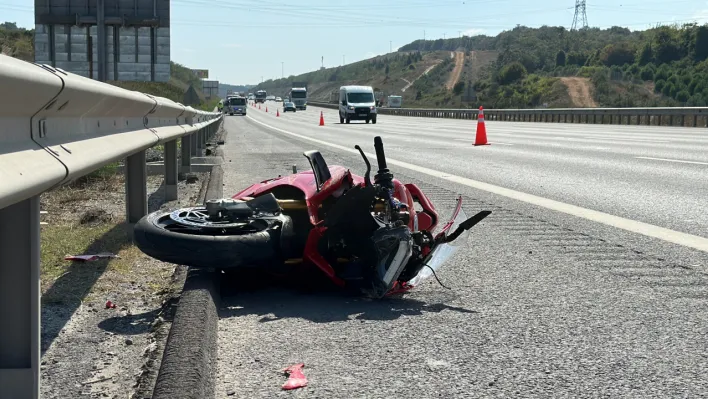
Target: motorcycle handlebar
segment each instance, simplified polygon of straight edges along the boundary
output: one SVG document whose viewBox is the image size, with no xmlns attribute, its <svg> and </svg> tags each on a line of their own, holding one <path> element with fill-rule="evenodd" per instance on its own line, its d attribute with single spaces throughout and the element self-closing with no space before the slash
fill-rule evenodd
<svg viewBox="0 0 708 399">
<path fill-rule="evenodd" d="M 382 140 L 380 136 L 376 136 L 374 139 L 374 144 L 377 160 L 379 171 L 383 171 L 383 170 L 387 169 L 387 165 L 384 150 L 383 144 Z"/>
</svg>

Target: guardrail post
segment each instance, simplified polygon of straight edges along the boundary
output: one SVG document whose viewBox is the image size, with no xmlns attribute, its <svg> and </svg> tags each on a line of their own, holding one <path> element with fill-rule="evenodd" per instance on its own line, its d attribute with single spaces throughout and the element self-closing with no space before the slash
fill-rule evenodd
<svg viewBox="0 0 708 399">
<path fill-rule="evenodd" d="M 196 157 L 197 155 L 198 148 L 197 144 L 198 142 L 197 138 L 198 134 L 198 131 L 193 132 L 189 137 L 190 143 L 190 150 L 191 156 L 192 156 Z"/>
<path fill-rule="evenodd" d="M 125 181 L 126 203 L 126 220 L 128 224 L 134 224 L 147 214 L 148 209 L 147 200 L 147 175 L 146 154 L 145 150 L 143 150 L 127 157 L 125 163 Z"/>
<path fill-rule="evenodd" d="M 186 173 L 191 171 L 192 142 L 191 138 L 194 134 L 187 136 L 183 136 L 181 139 L 181 172 Z"/>
<path fill-rule="evenodd" d="M 178 175 L 177 150 L 177 140 L 175 139 L 164 144 L 164 161 L 165 173 L 164 177 L 165 191 L 165 200 L 170 201 L 178 199 L 177 185 Z"/>
<path fill-rule="evenodd" d="M 40 364 L 40 242 L 39 195 L 0 209 L 0 304 L 0 352 L 0 398 L 39 398 Z"/>
<path fill-rule="evenodd" d="M 206 138 L 206 128 L 202 128 L 199 133 L 198 147 L 201 151 L 205 148 Z M 200 151 L 200 154 L 201 156 L 201 152 Z"/>
</svg>

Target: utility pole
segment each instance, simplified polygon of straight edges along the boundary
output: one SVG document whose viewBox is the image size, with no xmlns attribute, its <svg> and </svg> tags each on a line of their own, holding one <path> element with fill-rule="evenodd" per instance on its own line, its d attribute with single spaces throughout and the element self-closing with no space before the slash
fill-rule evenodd
<svg viewBox="0 0 708 399">
<path fill-rule="evenodd" d="M 390 41 L 390 54 L 392 51 L 392 41 Z"/>
<path fill-rule="evenodd" d="M 444 33 L 444 41 L 446 38 L 446 33 Z"/>
<path fill-rule="evenodd" d="M 588 28 L 587 16 L 586 11 L 586 0 L 576 0 L 575 7 L 575 11 L 573 21 L 571 28 L 571 32 L 573 30 Z"/>
<path fill-rule="evenodd" d="M 461 37 L 462 39 L 462 31 L 458 31 L 460 39 Z"/>
<path fill-rule="evenodd" d="M 343 62 L 342 64 L 344 67 L 345 63 L 345 55 L 343 55 Z"/>
<path fill-rule="evenodd" d="M 281 62 L 281 78 L 284 78 L 284 62 Z"/>
</svg>

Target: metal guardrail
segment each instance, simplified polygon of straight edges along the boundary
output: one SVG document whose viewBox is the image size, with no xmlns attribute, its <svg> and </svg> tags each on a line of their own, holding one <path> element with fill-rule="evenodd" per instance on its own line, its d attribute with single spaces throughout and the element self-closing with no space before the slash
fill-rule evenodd
<svg viewBox="0 0 708 399">
<path fill-rule="evenodd" d="M 126 191 L 126 218 L 128 223 L 134 223 L 147 213 L 146 164 L 145 150 L 158 144 L 164 144 L 165 158 L 165 196 L 167 200 L 176 199 L 178 174 L 177 139 L 181 140 L 182 157 L 181 171 L 189 171 L 192 157 L 205 147 L 207 139 L 216 132 L 222 120 L 222 114 L 199 111 L 167 99 L 124 89 L 66 72 L 49 66 L 30 63 L 0 54 L 0 326 L 0 397 L 35 398 L 39 396 L 40 342 L 40 248 L 39 195 L 117 160 L 125 159 Z"/>
<path fill-rule="evenodd" d="M 555 108 L 533 109 L 484 109 L 485 120 L 499 121 L 565 123 L 636 125 L 680 126 L 693 127 L 708 127 L 708 107 L 658 107 L 654 108 Z M 478 109 L 429 109 L 407 108 L 389 108 L 383 107 L 378 109 L 378 114 L 417 117 L 460 119 L 476 120 L 478 116 Z M 334 109 L 338 108 L 338 104 L 308 101 L 308 105 Z"/>
</svg>

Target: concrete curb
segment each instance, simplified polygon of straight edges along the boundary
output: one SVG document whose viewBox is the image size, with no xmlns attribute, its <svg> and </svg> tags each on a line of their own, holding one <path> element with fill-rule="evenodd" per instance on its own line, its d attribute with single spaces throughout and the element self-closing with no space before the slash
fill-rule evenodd
<svg viewBox="0 0 708 399">
<path fill-rule="evenodd" d="M 218 323 L 218 310 L 220 306 L 220 296 L 218 280 L 219 271 L 190 268 L 185 283 L 167 341 L 152 397 L 154 399 L 206 399 L 215 397 L 216 364 L 218 345 L 217 329 Z M 212 169 L 204 198 L 220 198 L 223 191 L 223 169 L 217 165 Z"/>
</svg>

